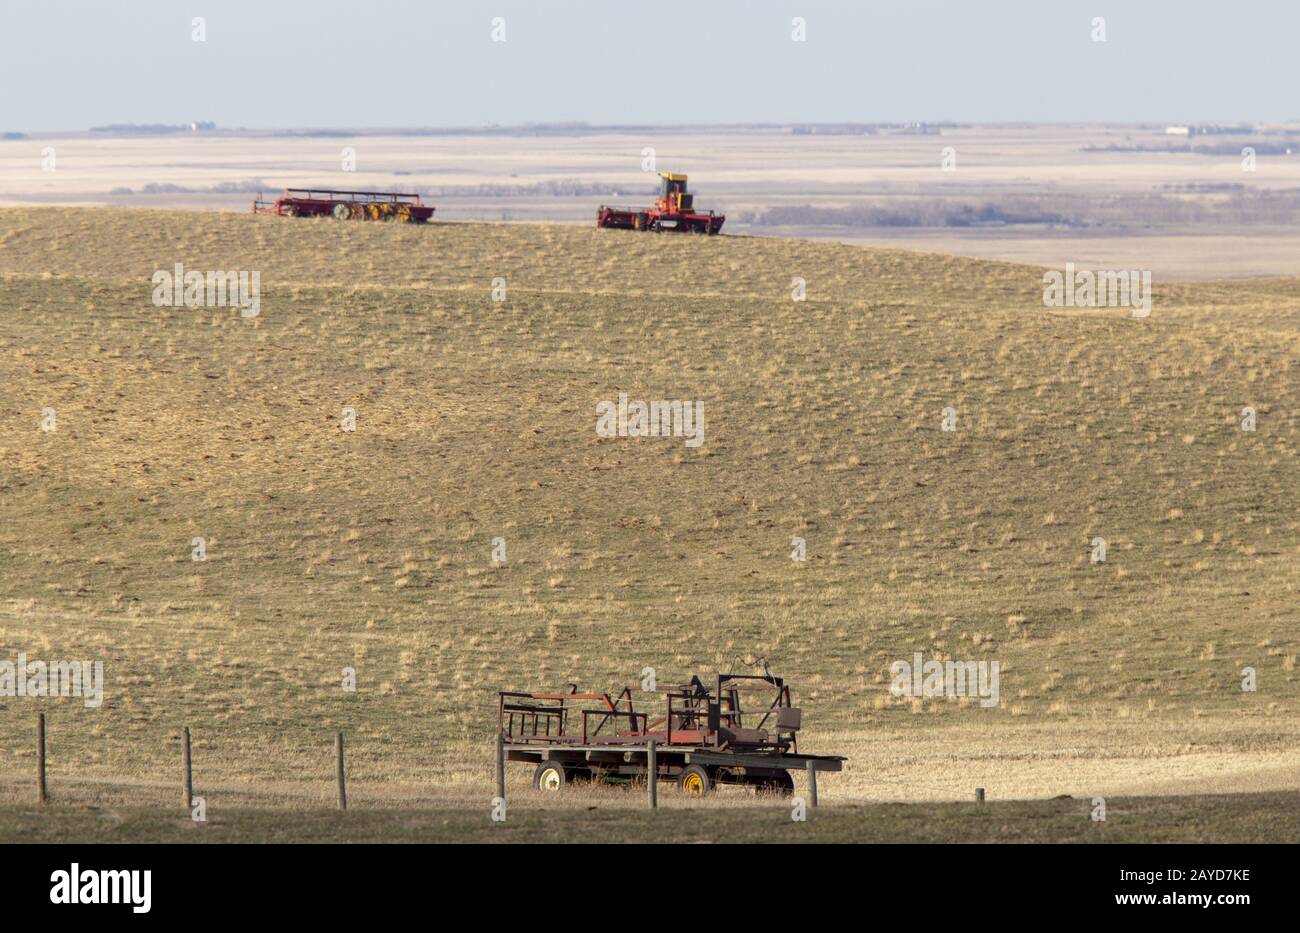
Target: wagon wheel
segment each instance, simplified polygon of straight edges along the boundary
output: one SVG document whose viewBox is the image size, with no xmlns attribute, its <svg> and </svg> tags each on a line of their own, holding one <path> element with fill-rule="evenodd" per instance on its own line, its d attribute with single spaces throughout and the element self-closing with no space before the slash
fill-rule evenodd
<svg viewBox="0 0 1300 933">
<path fill-rule="evenodd" d="M 407 223 L 411 222 L 412 218 L 411 210 L 409 205 L 401 204 L 397 210 L 396 219 L 400 222 Z"/>
<path fill-rule="evenodd" d="M 343 220 L 351 218 L 351 211 L 348 205 L 343 203 L 337 203 L 332 210 L 332 214 L 335 219 Z"/>
<path fill-rule="evenodd" d="M 285 216 L 294 217 L 298 216 L 298 208 L 294 205 L 288 205 L 284 207 L 283 212 Z"/>
<path fill-rule="evenodd" d="M 534 775 L 534 785 L 536 789 L 548 793 L 558 793 L 567 782 L 567 774 L 562 764 L 552 761 L 544 761 L 538 765 Z"/>
<path fill-rule="evenodd" d="M 695 797 L 702 797 L 712 789 L 712 782 L 706 769 L 699 765 L 692 764 L 686 766 L 680 774 L 677 781 L 678 790 L 688 796 Z"/>
<path fill-rule="evenodd" d="M 380 205 L 376 204 L 370 204 L 368 207 L 368 214 L 370 219 L 376 221 L 381 218 L 381 212 Z"/>
<path fill-rule="evenodd" d="M 354 203 L 349 206 L 349 215 L 351 219 L 358 220 L 364 220 L 366 216 L 365 204 Z"/>
</svg>

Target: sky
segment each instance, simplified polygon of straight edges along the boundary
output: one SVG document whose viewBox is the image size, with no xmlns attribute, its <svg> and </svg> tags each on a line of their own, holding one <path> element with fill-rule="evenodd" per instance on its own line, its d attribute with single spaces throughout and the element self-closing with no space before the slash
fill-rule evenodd
<svg viewBox="0 0 1300 933">
<path fill-rule="evenodd" d="M 0 131 L 63 131 L 113 123 L 183 123 L 208 119 L 225 128 L 339 128 L 509 125 L 552 122 L 618 124 L 942 121 L 971 122 L 1223 122 L 1300 120 L 1300 1 L 1290 0 L 700 0 L 690 3 L 617 0 L 258 0 L 0 0 Z M 1093 41 L 1095 17 L 1105 18 L 1105 42 Z M 203 41 L 195 41 L 194 17 L 204 18 Z M 794 42 L 795 18 L 802 18 L 805 39 Z"/>
</svg>

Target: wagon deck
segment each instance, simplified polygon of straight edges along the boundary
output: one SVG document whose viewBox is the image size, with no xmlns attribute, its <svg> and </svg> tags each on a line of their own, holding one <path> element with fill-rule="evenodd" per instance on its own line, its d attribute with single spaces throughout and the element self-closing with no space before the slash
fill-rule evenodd
<svg viewBox="0 0 1300 933">
<path fill-rule="evenodd" d="M 693 763 L 708 766 L 770 770 L 811 770 L 837 772 L 842 770 L 843 756 L 825 755 L 718 752 L 706 747 L 656 746 L 656 756 L 661 766 L 676 764 L 683 766 Z M 540 745 L 507 745 L 507 760 L 531 762 L 556 761 L 566 764 L 602 767 L 607 769 L 624 770 L 623 765 L 633 765 L 627 773 L 642 773 L 648 753 L 648 744 L 640 747 L 613 748 L 607 745 L 595 746 Z"/>
</svg>

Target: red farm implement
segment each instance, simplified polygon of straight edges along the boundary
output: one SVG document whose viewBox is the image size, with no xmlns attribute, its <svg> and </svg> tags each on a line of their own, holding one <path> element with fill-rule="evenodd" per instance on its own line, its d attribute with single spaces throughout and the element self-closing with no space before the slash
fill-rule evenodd
<svg viewBox="0 0 1300 933">
<path fill-rule="evenodd" d="M 719 674 L 710 686 L 694 676 L 689 683 L 657 691 L 663 698 L 646 711 L 634 708 L 633 687 L 624 687 L 619 693 L 579 694 L 575 684 L 565 693 L 499 692 L 499 734 L 507 760 L 534 763 L 534 787 L 556 793 L 567 784 L 586 781 L 615 783 L 647 778 L 651 760 L 649 743 L 654 741 L 655 780 L 673 782 L 688 796 L 702 796 L 719 784 L 736 784 L 789 796 L 795 789 L 791 771 L 840 771 L 844 757 L 800 754 L 796 735 L 801 726 L 801 710 L 791 704 L 790 689 L 781 677 L 765 675 Z"/>
<path fill-rule="evenodd" d="M 342 220 L 346 219 L 427 223 L 436 209 L 431 206 L 424 206 L 418 194 L 286 188 L 280 197 L 272 201 L 258 199 L 253 202 L 253 212 L 295 217 L 313 217 L 328 216 Z"/>
<path fill-rule="evenodd" d="M 656 231 L 694 232 L 713 235 L 719 233 L 726 215 L 696 211 L 693 206 L 693 195 L 687 192 L 687 175 L 660 172 L 661 181 L 660 197 L 653 206 L 641 210 L 602 206 L 598 209 L 596 223 L 598 227 Z"/>
</svg>

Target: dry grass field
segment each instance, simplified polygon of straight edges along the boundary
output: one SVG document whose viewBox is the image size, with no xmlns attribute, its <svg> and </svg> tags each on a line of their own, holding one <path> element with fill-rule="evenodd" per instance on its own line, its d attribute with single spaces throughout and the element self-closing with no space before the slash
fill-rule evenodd
<svg viewBox="0 0 1300 933">
<path fill-rule="evenodd" d="M 659 810 L 634 809 L 601 799 L 578 806 L 557 806 L 554 801 L 517 807 L 506 821 L 488 824 L 481 810 L 429 805 L 386 805 L 378 799 L 344 812 L 323 807 L 298 809 L 289 815 L 275 799 L 232 801 L 212 811 L 206 823 L 191 821 L 172 795 L 157 793 L 144 800 L 135 788 L 128 803 L 100 794 L 41 808 L 32 803 L 0 806 L 0 838 L 46 843 L 129 842 L 207 843 L 292 842 L 400 842 L 423 843 L 474 842 L 546 843 L 574 841 L 681 843 L 967 843 L 1004 842 L 1139 843 L 1269 842 L 1300 837 L 1300 809 L 1295 792 L 1117 798 L 1108 799 L 1106 821 L 1092 821 L 1087 798 L 923 804 L 843 803 L 819 807 L 805 822 L 792 822 L 783 805 L 718 807 L 712 802 L 663 800 Z"/>
<path fill-rule="evenodd" d="M 0 208 L 0 658 L 103 659 L 108 688 L 99 709 L 74 700 L 0 699 L 0 834 L 22 834 L 36 711 L 49 712 L 51 792 L 73 796 L 102 781 L 152 794 L 177 783 L 180 726 L 195 729 L 196 780 L 213 813 L 253 789 L 305 814 L 329 802 L 333 731 L 347 731 L 355 799 L 479 814 L 486 835 L 496 689 L 634 684 L 646 665 L 665 683 L 758 656 L 791 679 L 806 720 L 800 747 L 851 756 L 848 771 L 821 782 L 827 805 L 967 799 L 979 784 L 995 799 L 1300 790 L 1300 536 L 1297 389 L 1300 384 L 1300 280 L 1156 284 L 1151 316 L 1042 307 L 1041 269 L 944 255 L 766 238 L 657 236 L 543 224 L 370 225 L 181 211 Z M 915 653 L 1000 662 L 1001 704 L 892 698 L 888 665 Z M 702 399 L 706 440 L 598 438 L 594 406 L 625 391 L 637 399 Z M 151 276 L 180 262 L 189 270 L 259 270 L 262 311 L 153 306 Z M 516 814 L 537 811 L 522 764 L 511 782 Z M 638 807 L 641 797 L 612 789 L 600 807 Z M 723 793 L 719 821 L 757 804 Z M 1088 560 L 1093 536 L 1109 542 L 1104 564 Z M 792 536 L 807 539 L 807 562 L 790 560 Z M 1258 430 L 1239 429 L 1242 407 L 1257 410 Z M 344 406 L 357 410 L 356 432 L 339 430 Z M 790 300 L 794 276 L 807 280 L 807 301 Z M 940 431 L 945 406 L 957 410 L 957 431 Z M 57 432 L 40 430 L 44 408 L 57 410 Z M 191 560 L 193 537 L 206 538 L 207 560 Z M 357 692 L 340 689 L 345 667 L 357 670 Z M 507 563 L 491 562 L 496 537 L 507 542 Z M 1257 691 L 1240 688 L 1246 666 L 1257 669 Z M 506 302 L 491 299 L 495 277 L 507 279 Z"/>
</svg>

